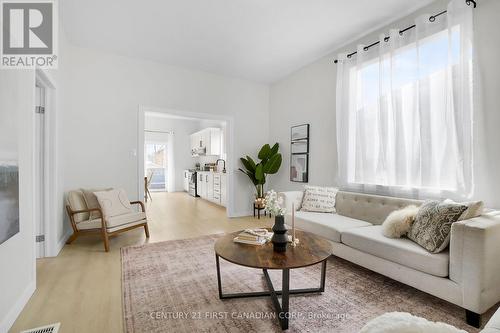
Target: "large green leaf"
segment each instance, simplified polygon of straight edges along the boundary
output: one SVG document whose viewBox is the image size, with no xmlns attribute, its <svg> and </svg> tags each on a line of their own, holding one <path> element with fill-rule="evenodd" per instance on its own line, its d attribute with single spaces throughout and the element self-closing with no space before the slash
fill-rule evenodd
<svg viewBox="0 0 500 333">
<path fill-rule="evenodd" d="M 256 164 L 253 159 L 249 156 L 247 154 L 246 158 L 248 162 L 249 162 L 252 167 L 253 172 L 255 172 Z"/>
<path fill-rule="evenodd" d="M 240 160 L 244 166 L 247 170 L 253 173 L 255 172 L 255 163 L 253 163 L 253 159 L 251 162 L 244 158 L 240 158 Z"/>
<path fill-rule="evenodd" d="M 258 163 L 256 168 L 255 175 L 256 180 L 260 183 L 263 184 L 262 182 L 265 178 L 264 172 L 263 169 L 263 165 L 260 163 Z"/>
<path fill-rule="evenodd" d="M 279 147 L 279 143 L 275 143 L 271 149 L 270 153 L 269 158 L 272 158 L 270 157 L 278 153 Z"/>
<path fill-rule="evenodd" d="M 266 160 L 268 159 L 271 152 L 271 148 L 269 144 L 265 144 L 261 149 L 258 154 L 258 158 L 262 160 Z"/>
<path fill-rule="evenodd" d="M 254 173 L 250 172 L 251 171 L 244 170 L 240 168 L 238 170 L 242 172 L 248 176 L 254 185 L 260 184 L 259 183 L 259 182 L 255 177 Z"/>
<path fill-rule="evenodd" d="M 266 163 L 263 168 L 264 173 L 269 174 L 273 174 L 277 173 L 281 165 L 282 161 L 282 155 L 278 153 L 270 157 L 270 158 Z"/>
</svg>

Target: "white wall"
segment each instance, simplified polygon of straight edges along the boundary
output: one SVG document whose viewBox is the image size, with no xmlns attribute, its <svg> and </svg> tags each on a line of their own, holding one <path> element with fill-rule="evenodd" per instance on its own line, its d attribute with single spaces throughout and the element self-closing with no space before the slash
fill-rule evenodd
<svg viewBox="0 0 500 333">
<path fill-rule="evenodd" d="M 20 232 L 0 245 L 0 332 L 6 332 L 10 327 L 34 291 L 36 282 L 34 230 L 33 220 L 33 141 L 34 93 L 35 77 L 33 71 L 21 70 L 0 70 L 0 149 L 17 151 L 19 164 L 19 173 L 20 191 L 19 195 L 20 215 Z"/>
<path fill-rule="evenodd" d="M 289 182 L 290 126 L 306 123 L 311 123 L 310 167 L 309 172 L 310 184 L 335 185 L 337 172 L 335 105 L 336 77 L 336 66 L 333 62 L 339 52 L 356 50 L 356 44 L 363 43 L 368 44 L 378 39 L 380 33 L 388 33 L 389 28 L 396 27 L 403 28 L 411 24 L 415 17 L 423 13 L 433 14 L 446 8 L 447 0 L 439 0 L 428 7 L 368 35 L 299 70 L 288 77 L 272 85 L 270 92 L 270 141 L 278 141 L 284 154 L 283 172 L 271 178 L 272 186 L 278 190 L 299 189 L 301 184 Z M 491 35 L 500 30 L 500 22 L 498 18 L 500 11 L 500 0 L 480 0 L 474 12 L 475 18 L 475 40 L 478 70 L 475 81 L 476 93 L 475 124 L 475 178 L 476 186 L 473 197 L 485 200 L 488 205 L 500 208 L 500 174 L 496 171 L 500 166 L 500 150 L 498 146 L 500 135 L 498 128 L 500 121 L 499 107 L 500 103 L 500 46 Z"/>
<path fill-rule="evenodd" d="M 173 144 L 174 152 L 175 191 L 183 191 L 183 181 L 184 177 L 183 172 L 186 169 L 194 168 L 195 160 L 191 155 L 190 135 L 198 130 L 201 122 L 199 121 L 184 119 L 176 119 L 150 116 L 146 115 L 145 120 L 145 129 L 161 131 L 169 131 L 174 132 L 174 140 Z M 157 141 L 162 142 L 167 140 L 167 135 L 162 133 L 149 133 L 145 132 L 145 140 Z"/>
<path fill-rule="evenodd" d="M 65 190 L 84 187 L 105 186 L 124 187 L 131 197 L 135 197 L 138 189 L 137 158 L 133 152 L 137 147 L 138 106 L 142 105 L 200 113 L 233 117 L 235 138 L 234 147 L 234 158 L 229 164 L 229 172 L 233 172 L 238 166 L 237 157 L 254 152 L 268 139 L 269 101 L 269 90 L 267 86 L 197 71 L 168 66 L 161 64 L 108 54 L 95 50 L 78 48 L 70 46 L 68 50 L 70 63 L 69 78 L 64 84 L 67 90 L 64 97 L 67 101 L 62 117 L 62 137 L 64 142 L 62 150 Z M 253 188 L 245 175 L 235 174 L 235 215 L 250 214 Z"/>
</svg>

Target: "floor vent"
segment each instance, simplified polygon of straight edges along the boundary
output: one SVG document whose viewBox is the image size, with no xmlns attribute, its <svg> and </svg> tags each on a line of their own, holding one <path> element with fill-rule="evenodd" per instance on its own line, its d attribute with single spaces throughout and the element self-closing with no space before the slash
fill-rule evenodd
<svg viewBox="0 0 500 333">
<path fill-rule="evenodd" d="M 46 325 L 48 326 L 39 327 L 27 330 L 22 331 L 19 333 L 56 333 L 59 331 L 60 323 L 54 323 L 56 324 Z"/>
</svg>

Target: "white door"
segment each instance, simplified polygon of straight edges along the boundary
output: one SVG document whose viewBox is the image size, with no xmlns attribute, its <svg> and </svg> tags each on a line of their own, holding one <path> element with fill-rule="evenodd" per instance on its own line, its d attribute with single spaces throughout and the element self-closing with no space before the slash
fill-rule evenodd
<svg viewBox="0 0 500 333">
<path fill-rule="evenodd" d="M 44 228 L 45 222 L 45 161 L 45 113 L 46 91 L 44 88 L 36 86 L 35 128 L 35 133 L 34 137 L 35 141 L 34 150 L 35 167 L 34 192 L 35 227 L 36 233 L 36 252 L 37 258 L 43 258 L 45 255 L 45 232 Z"/>
</svg>

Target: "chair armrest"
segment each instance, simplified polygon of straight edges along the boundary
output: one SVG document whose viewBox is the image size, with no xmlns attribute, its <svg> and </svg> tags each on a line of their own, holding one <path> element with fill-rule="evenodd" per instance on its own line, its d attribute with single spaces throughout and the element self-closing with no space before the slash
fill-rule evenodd
<svg viewBox="0 0 500 333">
<path fill-rule="evenodd" d="M 102 214 L 100 215 L 103 216 L 102 211 L 100 208 L 96 208 L 80 210 L 73 211 L 69 205 L 68 204 L 67 209 L 69 214 L 72 215 L 78 214 L 81 213 L 89 213 L 95 211 L 96 211 Z"/>
<path fill-rule="evenodd" d="M 500 284 L 498 280 L 500 276 L 500 211 L 494 211 L 487 214 L 471 219 L 452 223 L 450 245 L 450 279 L 462 286 L 463 294 L 463 307 L 474 312 L 481 314 L 485 312 L 500 300 Z"/>
<path fill-rule="evenodd" d="M 145 206 L 143 202 L 141 201 L 134 201 L 130 202 L 131 205 L 135 204 L 139 204 L 141 206 L 142 212 L 145 212 Z"/>
<path fill-rule="evenodd" d="M 291 214 L 292 208 L 292 202 L 294 205 L 295 210 L 299 210 L 302 200 L 303 195 L 303 191 L 287 191 L 285 192 L 279 192 L 278 195 L 279 198 L 282 198 L 283 202 L 283 205 L 286 210 L 286 214 Z"/>
<path fill-rule="evenodd" d="M 76 232 L 77 226 L 77 224 L 74 219 L 74 215 L 81 213 L 89 213 L 95 211 L 100 213 L 102 225 L 102 228 L 106 228 L 107 224 L 106 220 L 102 211 L 101 208 L 97 208 L 78 210 L 72 210 L 70 206 L 66 204 L 66 209 L 70 219 L 71 224 L 72 224 Z"/>
</svg>

